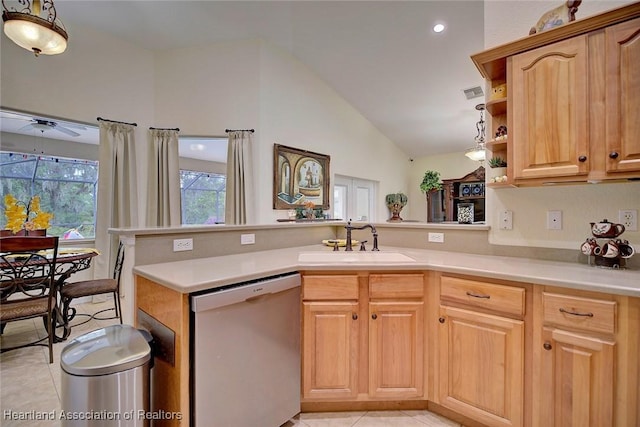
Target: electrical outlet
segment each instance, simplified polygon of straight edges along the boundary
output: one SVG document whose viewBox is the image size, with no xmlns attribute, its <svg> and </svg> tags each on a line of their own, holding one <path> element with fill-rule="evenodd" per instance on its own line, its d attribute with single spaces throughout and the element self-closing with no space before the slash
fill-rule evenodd
<svg viewBox="0 0 640 427">
<path fill-rule="evenodd" d="M 547 211 L 547 229 L 552 230 L 561 230 L 562 228 L 562 211 Z"/>
<path fill-rule="evenodd" d="M 193 250 L 193 240 L 191 239 L 174 239 L 173 242 L 173 250 L 174 252 L 183 251 L 189 251 Z"/>
<path fill-rule="evenodd" d="M 627 210 L 619 210 L 619 222 L 624 226 L 626 231 L 638 231 L 638 210 L 632 209 Z"/>
<path fill-rule="evenodd" d="M 500 212 L 499 228 L 503 230 L 512 230 L 513 228 L 513 212 L 509 210 L 505 210 Z"/>
<path fill-rule="evenodd" d="M 255 234 L 242 234 L 241 237 L 241 245 L 244 245 L 255 244 Z"/>
<path fill-rule="evenodd" d="M 444 233 L 435 233 L 429 232 L 428 235 L 428 240 L 429 242 L 444 243 Z"/>
</svg>

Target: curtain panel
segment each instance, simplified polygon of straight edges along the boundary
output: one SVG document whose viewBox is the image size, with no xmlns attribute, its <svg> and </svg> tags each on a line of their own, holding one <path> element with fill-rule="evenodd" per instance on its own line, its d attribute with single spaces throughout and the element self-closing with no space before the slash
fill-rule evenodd
<svg viewBox="0 0 640 427">
<path fill-rule="evenodd" d="M 227 171 L 225 209 L 225 224 L 246 224 L 254 221 L 254 186 L 252 145 L 253 141 L 253 133 L 249 131 L 230 131 L 228 138 Z"/>
<path fill-rule="evenodd" d="M 148 129 L 148 145 L 149 149 L 148 156 L 149 162 L 148 177 L 146 221 L 146 226 L 177 226 L 181 224 L 181 205 L 179 159 L 179 150 L 178 131 L 173 129 Z"/>
<path fill-rule="evenodd" d="M 114 258 L 117 244 L 113 244 L 118 237 L 110 235 L 107 230 L 110 228 L 137 227 L 138 195 L 136 169 L 135 139 L 134 132 L 135 126 L 128 124 L 105 121 L 101 121 L 99 125 L 100 142 L 99 151 L 98 204 L 96 223 L 95 244 L 100 253 L 114 255 L 105 257 L 96 257 L 94 264 L 94 277 L 111 277 L 111 272 L 109 260 Z"/>
</svg>

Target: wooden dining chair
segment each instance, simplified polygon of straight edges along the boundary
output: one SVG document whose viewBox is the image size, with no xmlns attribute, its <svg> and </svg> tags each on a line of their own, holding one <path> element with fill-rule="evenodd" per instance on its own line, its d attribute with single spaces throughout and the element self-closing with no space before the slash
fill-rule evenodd
<svg viewBox="0 0 640 427">
<path fill-rule="evenodd" d="M 124 260 L 124 247 L 122 242 L 120 242 L 117 253 L 112 276 L 111 278 L 96 279 L 64 283 L 60 291 L 63 315 L 67 324 L 76 316 L 86 316 L 86 320 L 73 326 L 76 326 L 86 323 L 92 319 L 103 320 L 107 320 L 119 318 L 122 325 L 122 317 L 120 299 L 120 281 L 122 268 Z M 91 314 L 78 313 L 75 307 L 70 306 L 71 302 L 75 299 L 82 297 L 92 296 L 101 294 L 112 294 L 114 302 L 114 306 Z M 116 311 L 113 317 L 100 317 L 99 314 L 112 310 Z"/>
<path fill-rule="evenodd" d="M 0 352 L 36 345 L 48 346 L 49 352 L 49 363 L 53 363 L 53 344 L 55 332 L 56 287 L 55 280 L 55 272 L 59 237 L 0 237 L 0 331 L 4 331 L 6 324 L 15 321 L 42 317 L 46 331 L 46 337 L 22 344 L 0 348 Z"/>
</svg>

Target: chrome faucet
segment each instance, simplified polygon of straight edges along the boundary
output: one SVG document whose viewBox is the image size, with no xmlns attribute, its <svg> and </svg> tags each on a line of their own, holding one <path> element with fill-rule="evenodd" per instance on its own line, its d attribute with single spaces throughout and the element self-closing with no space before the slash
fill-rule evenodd
<svg viewBox="0 0 640 427">
<path fill-rule="evenodd" d="M 345 227 L 346 231 L 347 229 L 346 244 L 345 251 L 352 251 L 352 230 L 363 230 L 368 228 L 371 230 L 373 237 L 373 246 L 372 251 L 379 251 L 378 246 L 378 239 L 377 241 L 378 236 L 376 228 L 371 224 L 367 224 L 359 227 L 351 226 L 351 221 L 350 219 Z"/>
</svg>

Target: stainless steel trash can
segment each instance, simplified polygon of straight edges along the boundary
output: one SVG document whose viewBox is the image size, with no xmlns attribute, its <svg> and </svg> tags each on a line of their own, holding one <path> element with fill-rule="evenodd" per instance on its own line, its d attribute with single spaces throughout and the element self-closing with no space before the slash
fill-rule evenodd
<svg viewBox="0 0 640 427">
<path fill-rule="evenodd" d="M 151 349 L 145 337 L 140 331 L 129 325 L 115 325 L 90 332 L 74 339 L 63 349 L 61 356 L 61 390 L 62 410 L 60 415 L 62 427 L 148 427 L 150 423 L 150 366 L 152 359 Z"/>
</svg>

